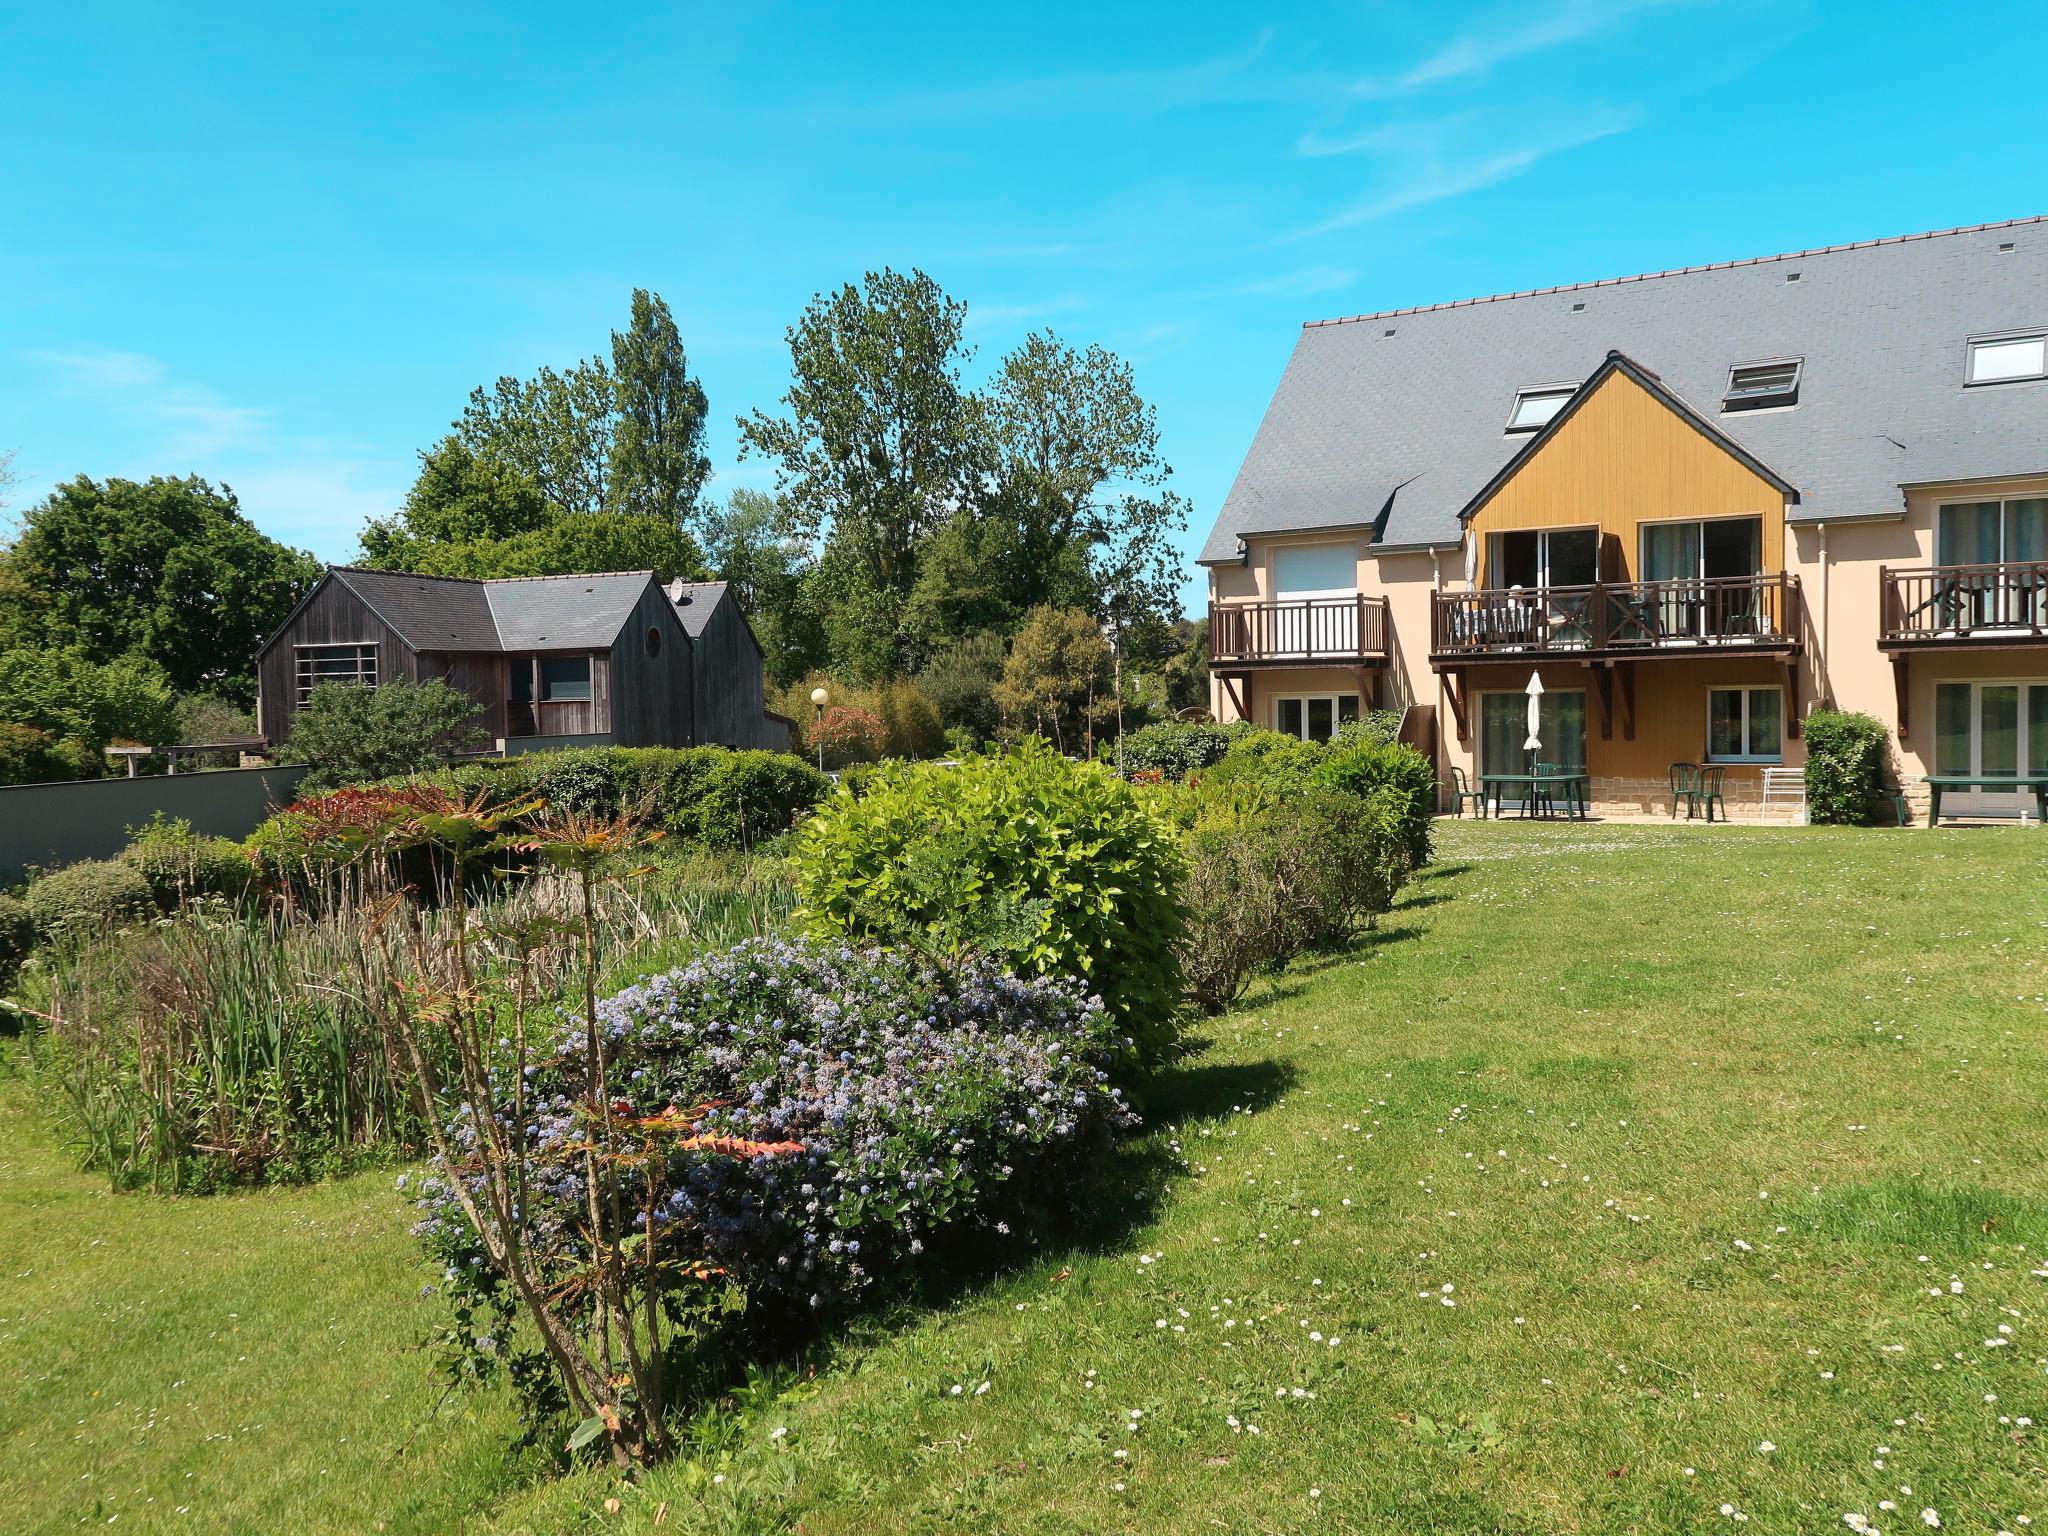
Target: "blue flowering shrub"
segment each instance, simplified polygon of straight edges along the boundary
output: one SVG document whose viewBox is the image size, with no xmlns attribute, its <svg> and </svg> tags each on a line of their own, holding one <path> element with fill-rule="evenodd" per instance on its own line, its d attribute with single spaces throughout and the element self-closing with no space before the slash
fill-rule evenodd
<svg viewBox="0 0 2048 1536">
<path fill-rule="evenodd" d="M 1105 1069 L 1116 1032 L 1099 1000 L 1065 977 L 1013 978 L 986 960 L 941 966 L 907 955 L 811 941 L 755 939 L 641 983 L 599 1003 L 598 1017 L 617 1123 L 635 1127 L 686 1118 L 689 1136 L 649 1140 L 646 1160 L 626 1182 L 637 1241 L 652 1235 L 670 1257 L 659 1302 L 678 1328 L 737 1309 L 815 1315 L 843 1308 L 935 1265 L 970 1240 L 979 1249 L 1067 1197 L 1081 1171 L 1133 1117 Z M 580 1016 L 527 1069 L 526 1247 L 554 1283 L 567 1284 L 588 1265 L 584 1162 L 586 1035 Z M 493 1273 L 441 1170 L 428 1180 L 417 1231 L 442 1268 L 454 1310 L 457 1357 L 484 1374 L 503 1359 L 517 1304 L 504 1277 Z M 541 1394 L 552 1378 L 539 1357 L 511 1359 L 513 1379 Z M 457 1121 L 455 1148 L 475 1147 L 471 1128 Z"/>
<path fill-rule="evenodd" d="M 796 857 L 801 921 L 814 933 L 944 955 L 990 955 L 1018 974 L 1075 976 L 1100 997 L 1126 1039 L 1121 1068 L 1135 1072 L 1154 1064 L 1171 1047 L 1183 998 L 1176 946 L 1183 921 L 1177 897 L 1183 864 L 1175 832 L 1119 778 L 1098 765 L 1067 762 L 1042 740 L 1032 738 L 1006 752 L 968 758 L 957 766 L 884 764 L 868 777 L 860 795 L 840 794 L 825 802 L 799 830 Z"/>
</svg>

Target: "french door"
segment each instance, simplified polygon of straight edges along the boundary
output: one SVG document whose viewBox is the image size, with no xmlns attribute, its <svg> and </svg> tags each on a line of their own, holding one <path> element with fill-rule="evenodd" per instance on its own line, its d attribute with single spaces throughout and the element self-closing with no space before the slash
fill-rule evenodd
<svg viewBox="0 0 2048 1536">
<path fill-rule="evenodd" d="M 1937 509 L 1936 564 L 1946 569 L 1975 568 L 1956 572 L 1939 586 L 1943 629 L 1994 629 L 2004 627 L 2037 627 L 2048 621 L 2048 584 L 2040 564 L 2048 559 L 2048 498 L 1945 504 Z"/>
<path fill-rule="evenodd" d="M 1311 742 L 1329 741 L 1341 726 L 1359 720 L 1360 696 L 1356 694 L 1285 696 L 1274 699 L 1274 729 Z"/>
<path fill-rule="evenodd" d="M 1937 682 L 1935 702 L 1935 774 L 1986 777 L 2048 774 L 2048 681 Z M 2034 808 L 2034 795 L 2017 787 L 2013 791 L 1976 789 L 1944 793 L 1943 805 L 1964 815 L 2017 816 Z"/>
<path fill-rule="evenodd" d="M 1756 634 L 1759 620 L 1759 596 L 1754 587 L 1730 585 L 1730 581 L 1762 575 L 1762 520 L 1758 518 L 1720 518 L 1696 521 L 1647 523 L 1641 526 L 1641 569 L 1644 582 L 1657 584 L 1644 605 L 1656 635 L 1663 639 L 1722 639 Z"/>
<path fill-rule="evenodd" d="M 1273 647 L 1276 653 L 1348 657 L 1358 651 L 1358 572 L 1356 543 L 1283 546 L 1273 552 L 1273 581 L 1275 601 Z"/>
<path fill-rule="evenodd" d="M 1591 643 L 1588 588 L 1599 580 L 1600 530 L 1596 527 L 1498 531 L 1488 535 L 1488 588 L 1493 589 L 1522 589 L 1527 595 L 1524 607 L 1508 611 L 1507 621 L 1512 624 L 1519 613 L 1522 628 L 1533 630 L 1537 622 L 1537 604 L 1541 605 L 1542 620 L 1552 648 Z"/>
<path fill-rule="evenodd" d="M 1537 735 L 1542 745 L 1531 752 L 1523 746 L 1528 736 L 1528 696 L 1520 692 L 1484 692 L 1479 695 L 1480 724 L 1479 771 L 1484 774 L 1526 774 L 1532 761 L 1581 772 L 1587 764 L 1585 693 L 1581 690 L 1546 691 L 1540 698 Z M 1510 786 L 1502 789 L 1502 808 L 1519 809 L 1524 792 L 1520 786 Z"/>
</svg>

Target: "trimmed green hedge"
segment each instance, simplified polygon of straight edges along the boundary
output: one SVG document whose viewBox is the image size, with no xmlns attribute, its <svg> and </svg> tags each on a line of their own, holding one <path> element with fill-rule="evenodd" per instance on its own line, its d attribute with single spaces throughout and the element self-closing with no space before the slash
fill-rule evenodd
<svg viewBox="0 0 2048 1536">
<path fill-rule="evenodd" d="M 1141 803 L 1131 787 L 1098 765 L 1069 763 L 1035 737 L 1008 752 L 966 759 L 957 767 L 884 763 L 868 778 L 862 795 L 842 791 L 820 807 L 800 832 L 797 860 L 801 920 L 815 933 L 936 953 L 977 952 L 996 956 L 1020 974 L 1076 976 L 1097 993 L 1130 1041 L 1128 1066 L 1142 1071 L 1173 1045 L 1183 983 L 1176 948 L 1183 921 L 1177 897 L 1183 867 L 1174 830 Z"/>
<path fill-rule="evenodd" d="M 1189 774 L 1206 769 L 1221 761 L 1234 743 L 1259 732 L 1259 728 L 1243 722 L 1224 724 L 1204 722 L 1196 723 L 1161 723 L 1144 727 L 1124 738 L 1123 767 L 1126 774 L 1157 773 L 1167 782 L 1182 782 Z"/>
<path fill-rule="evenodd" d="M 1803 733 L 1807 751 L 1805 781 L 1809 820 L 1815 824 L 1869 825 L 1877 821 L 1886 801 L 1886 787 L 1890 770 L 1890 740 L 1884 723 L 1867 714 L 1835 710 L 1815 710 L 1803 720 Z"/>
</svg>

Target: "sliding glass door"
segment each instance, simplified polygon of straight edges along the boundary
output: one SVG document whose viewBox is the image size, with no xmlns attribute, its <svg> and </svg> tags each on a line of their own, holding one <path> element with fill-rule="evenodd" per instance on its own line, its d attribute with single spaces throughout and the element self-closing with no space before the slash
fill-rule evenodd
<svg viewBox="0 0 2048 1536">
<path fill-rule="evenodd" d="M 1938 588 L 1942 628 L 2039 627 L 2048 623 L 2048 554 L 2048 497 L 1942 505 L 1937 511 L 1936 564 L 1942 568 L 1971 567 L 1947 577 Z"/>
<path fill-rule="evenodd" d="M 1973 777 L 2012 777 L 2048 775 L 2048 682 L 1986 681 L 1982 682 L 1941 682 L 1936 685 L 1935 730 L 1935 774 Z M 2033 795 L 2017 787 L 2013 790 L 1983 789 L 1945 793 L 1942 807 L 1963 814 L 2015 816 L 2034 807 Z"/>
<path fill-rule="evenodd" d="M 1531 752 L 1523 747 L 1528 735 L 1527 693 L 1485 692 L 1479 695 L 1480 717 L 1479 770 L 1481 774 L 1526 774 L 1532 761 L 1583 771 L 1587 762 L 1585 693 L 1579 689 L 1544 692 L 1539 702 L 1539 748 Z M 1502 805 L 1519 809 L 1524 791 L 1519 787 L 1504 788 Z"/>
<path fill-rule="evenodd" d="M 1661 639 L 1726 639 L 1757 635 L 1762 627 L 1762 608 L 1754 579 L 1763 573 L 1761 518 L 1735 518 L 1643 524 L 1640 531 L 1642 580 L 1658 585 L 1646 598 L 1645 611 Z"/>
</svg>

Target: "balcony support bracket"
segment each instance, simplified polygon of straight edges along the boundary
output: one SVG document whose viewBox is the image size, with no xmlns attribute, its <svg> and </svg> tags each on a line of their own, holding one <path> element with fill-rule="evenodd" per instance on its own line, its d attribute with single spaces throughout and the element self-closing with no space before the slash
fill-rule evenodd
<svg viewBox="0 0 2048 1536">
<path fill-rule="evenodd" d="M 1218 675 L 1223 687 L 1235 706 L 1238 720 L 1250 721 L 1251 717 L 1241 675 L 1232 673 L 1219 673 Z"/>
<path fill-rule="evenodd" d="M 1890 656 L 1894 682 L 1898 737 L 1902 742 L 1908 738 L 1910 685 L 1909 670 L 1909 653 L 1902 651 L 1893 651 Z"/>
<path fill-rule="evenodd" d="M 1585 663 L 1595 684 L 1600 710 L 1600 736 L 1602 740 L 1612 740 L 1613 688 L 1613 674 L 1609 667 Z"/>
<path fill-rule="evenodd" d="M 1630 661 L 1609 661 L 1604 665 L 1613 675 L 1615 692 L 1621 709 L 1624 741 L 1634 741 L 1636 734 L 1635 701 L 1635 664 Z"/>
<path fill-rule="evenodd" d="M 1379 706 L 1379 668 L 1361 665 L 1355 668 L 1354 672 L 1362 702 L 1362 708 L 1366 710 L 1376 710 Z"/>
<path fill-rule="evenodd" d="M 1461 745 L 1468 744 L 1470 739 L 1465 697 L 1466 679 L 1463 669 L 1453 668 L 1443 674 L 1446 697 L 1451 709 L 1455 725 L 1457 739 Z"/>
<path fill-rule="evenodd" d="M 1800 677 L 1799 656 L 1788 655 L 1781 658 L 1786 707 L 1785 732 L 1788 739 L 1799 739 L 1802 731 L 1799 687 Z"/>
</svg>

